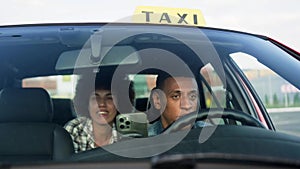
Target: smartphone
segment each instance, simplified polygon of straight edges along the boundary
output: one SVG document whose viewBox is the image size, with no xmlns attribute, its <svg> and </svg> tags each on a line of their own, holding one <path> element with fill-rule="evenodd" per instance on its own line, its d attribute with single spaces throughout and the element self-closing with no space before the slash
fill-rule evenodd
<svg viewBox="0 0 300 169">
<path fill-rule="evenodd" d="M 120 114 L 116 117 L 116 126 L 117 130 L 122 136 L 127 137 L 133 137 L 137 138 L 146 137 L 148 136 L 148 120 L 146 114 L 142 112 L 138 112 L 134 113 Z"/>
</svg>

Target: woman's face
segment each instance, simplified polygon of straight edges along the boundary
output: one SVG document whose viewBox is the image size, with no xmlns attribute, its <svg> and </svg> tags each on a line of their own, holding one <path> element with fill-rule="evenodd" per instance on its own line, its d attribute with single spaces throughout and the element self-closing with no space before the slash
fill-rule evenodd
<svg viewBox="0 0 300 169">
<path fill-rule="evenodd" d="M 100 125 L 109 124 L 111 125 L 112 124 L 117 113 L 117 110 L 115 106 L 113 101 L 113 97 L 110 90 L 106 90 L 100 89 L 101 90 L 97 90 L 90 95 L 89 100 L 89 113 L 93 121 L 94 122 Z"/>
</svg>

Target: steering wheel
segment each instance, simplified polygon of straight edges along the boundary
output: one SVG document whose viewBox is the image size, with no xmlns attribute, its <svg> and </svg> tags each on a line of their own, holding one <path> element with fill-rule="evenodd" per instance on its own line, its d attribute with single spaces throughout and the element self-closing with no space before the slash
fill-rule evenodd
<svg viewBox="0 0 300 169">
<path fill-rule="evenodd" d="M 170 133 L 172 132 L 181 130 L 189 125 L 194 124 L 197 122 L 202 121 L 204 122 L 204 126 L 207 126 L 218 125 L 213 122 L 213 119 L 223 119 L 223 120 L 225 124 L 229 122 L 229 121 L 234 122 L 239 122 L 243 125 L 252 126 L 262 128 L 266 128 L 263 124 L 252 116 L 243 112 L 235 110 L 223 109 L 204 109 L 206 110 L 201 110 L 198 112 L 193 112 L 186 115 L 178 119 L 174 122 L 167 128 L 165 129 L 164 133 Z"/>
</svg>

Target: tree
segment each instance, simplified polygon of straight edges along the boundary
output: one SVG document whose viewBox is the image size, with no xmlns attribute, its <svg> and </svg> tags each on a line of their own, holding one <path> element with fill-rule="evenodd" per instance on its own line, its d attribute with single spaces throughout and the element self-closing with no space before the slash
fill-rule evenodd
<svg viewBox="0 0 300 169">
<path fill-rule="evenodd" d="M 296 106 L 300 106 L 300 98 L 299 93 L 296 93 L 294 96 L 293 101 L 293 105 Z"/>
<path fill-rule="evenodd" d="M 276 94 L 277 93 L 274 93 L 273 98 L 273 104 L 275 107 L 279 106 L 279 100 Z"/>
<path fill-rule="evenodd" d="M 270 105 L 269 100 L 269 99 L 268 95 L 265 95 L 265 99 L 264 99 L 266 107 L 268 107 Z"/>
</svg>

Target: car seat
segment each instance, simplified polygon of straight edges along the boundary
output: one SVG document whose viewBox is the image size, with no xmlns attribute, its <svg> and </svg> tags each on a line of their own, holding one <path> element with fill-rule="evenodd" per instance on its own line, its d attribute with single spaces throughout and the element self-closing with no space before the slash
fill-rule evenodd
<svg viewBox="0 0 300 169">
<path fill-rule="evenodd" d="M 74 152 L 74 148 L 71 136 L 69 134 L 64 128 L 52 122 L 53 111 L 52 104 L 49 94 L 43 88 L 6 88 L 1 90 L 0 95 L 0 133 L 1 137 L 0 146 L 0 162 L 21 162 L 53 160 L 64 160 L 71 156 Z"/>
<path fill-rule="evenodd" d="M 77 117 L 77 115 L 74 108 L 73 102 L 71 99 L 57 98 L 52 98 L 53 108 L 54 115 L 53 116 L 53 123 L 59 124 L 59 125 L 63 126 L 69 121 Z"/>
</svg>

